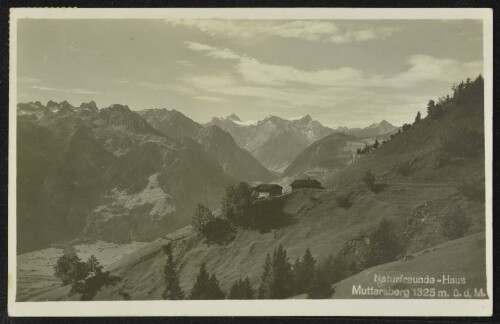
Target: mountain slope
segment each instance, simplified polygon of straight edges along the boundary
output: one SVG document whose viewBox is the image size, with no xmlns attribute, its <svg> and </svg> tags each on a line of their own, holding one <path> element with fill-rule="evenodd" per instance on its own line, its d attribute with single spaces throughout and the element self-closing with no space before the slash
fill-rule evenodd
<svg viewBox="0 0 500 324">
<path fill-rule="evenodd" d="M 353 161 L 356 155 L 356 149 L 364 147 L 365 143 L 354 136 L 341 133 L 333 133 L 315 142 L 309 146 L 295 158 L 291 164 L 286 168 L 283 174 L 285 176 L 301 176 L 305 175 L 317 178 L 322 178 L 330 173 L 343 168 Z"/>
<path fill-rule="evenodd" d="M 400 128 L 391 124 L 385 120 L 380 121 L 379 123 L 374 123 L 367 127 L 363 128 L 354 128 L 340 127 L 334 130 L 337 132 L 341 132 L 347 134 L 353 135 L 357 137 L 362 139 L 369 138 L 379 138 L 386 136 L 383 139 L 390 137 L 391 133 L 393 133 Z"/>
<path fill-rule="evenodd" d="M 256 159 L 247 151 L 238 147 L 231 135 L 214 125 L 207 127 L 199 132 L 196 139 L 202 146 L 206 152 L 216 160 L 217 160 L 227 174 L 231 176 L 248 182 L 261 181 L 268 181 L 275 177 L 273 174 L 260 164 L 260 162 Z"/>
<path fill-rule="evenodd" d="M 83 235 L 110 241 L 121 242 L 136 240 L 149 241 L 159 236 L 189 223 L 191 215 L 197 203 L 202 203 L 211 208 L 216 208 L 225 187 L 237 181 L 227 175 L 213 158 L 196 142 L 177 141 L 156 130 L 141 117 L 126 106 L 114 105 L 98 110 L 94 103 L 83 104 L 79 107 L 73 107 L 66 102 L 60 103 L 50 102 L 50 108 L 36 104 L 19 105 L 18 159 L 19 163 L 19 233 L 18 240 L 19 252 L 46 246 L 50 243 L 76 239 Z"/>
<path fill-rule="evenodd" d="M 222 287 L 226 292 L 235 280 L 248 276 L 251 284 L 255 289 L 259 285 L 266 254 L 283 244 L 291 261 L 303 255 L 306 248 L 310 248 L 315 258 L 322 260 L 341 251 L 347 241 L 372 232 L 383 218 L 393 221 L 401 226 L 401 237 L 405 236 L 406 249 L 405 253 L 417 255 L 416 260 L 420 258 L 420 251 L 439 249 L 450 240 L 443 232 L 440 221 L 444 215 L 454 212 L 459 206 L 470 219 L 472 226 L 467 230 L 466 235 L 483 233 L 485 228 L 485 206 L 484 199 L 463 189 L 462 180 L 467 179 L 478 184 L 477 190 L 484 189 L 484 143 L 477 140 L 483 135 L 483 117 L 482 84 L 480 79 L 445 104 L 441 115 L 428 117 L 368 154 L 335 173 L 324 184 L 327 190 L 302 190 L 275 198 L 283 203 L 283 211 L 295 220 L 288 226 L 266 233 L 238 229 L 234 241 L 224 246 L 208 245 L 188 227 L 179 230 L 153 242 L 108 267 L 113 274 L 122 277 L 123 281 L 115 286 L 103 288 L 95 298 L 99 300 L 122 300 L 125 291 L 132 299 L 159 300 L 164 289 L 163 272 L 166 257 L 162 246 L 171 242 L 174 256 L 181 264 L 180 283 L 183 290 L 189 293 L 201 263 L 205 263 L 209 272 L 216 275 Z M 440 254 L 419 264 L 420 271 L 425 272 L 437 269 L 441 272 L 452 272 L 459 268 L 466 272 L 484 271 L 484 259 L 481 255 L 456 259 L 456 263 L 436 262 Z M 37 296 L 37 300 L 62 300 L 75 297 L 67 297 L 68 286 Z M 374 193 L 361 179 L 367 170 L 372 170 L 378 183 L 384 185 Z M 336 199 L 348 194 L 351 204 L 349 208 L 340 207 Z M 467 251 L 474 251 L 473 245 L 467 245 Z M 458 128 L 454 131 L 450 130 L 449 124 Z M 388 262 L 386 270 L 393 267 Z"/>
<path fill-rule="evenodd" d="M 280 172 L 284 170 L 289 163 L 303 150 L 311 143 L 331 133 L 331 129 L 322 125 L 307 115 L 297 119 L 287 120 L 274 116 L 269 116 L 256 122 L 244 122 L 234 114 L 226 118 L 216 118 L 215 116 L 209 124 L 215 125 L 231 134 L 238 145 L 248 151 L 267 168 L 271 170 Z"/>
<path fill-rule="evenodd" d="M 136 112 L 143 117 L 152 127 L 172 138 L 177 139 L 184 137 L 195 138 L 200 130 L 203 129 L 203 126 L 195 122 L 178 111 L 174 109 L 170 111 L 166 109 L 148 109 Z"/>
</svg>

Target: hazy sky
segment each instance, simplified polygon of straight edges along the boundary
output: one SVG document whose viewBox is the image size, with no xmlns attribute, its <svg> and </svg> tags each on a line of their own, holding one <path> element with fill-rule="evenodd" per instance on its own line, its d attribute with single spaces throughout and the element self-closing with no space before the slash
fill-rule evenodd
<svg viewBox="0 0 500 324">
<path fill-rule="evenodd" d="M 449 93 L 453 83 L 482 73 L 482 26 L 480 21 L 466 20 L 442 21 L 365 20 L 360 21 L 332 20 L 161 20 L 23 20 L 18 23 L 18 100 L 22 102 L 33 101 L 66 100 L 75 105 L 94 99 L 101 108 L 114 103 L 126 104 L 133 110 L 152 108 L 177 109 L 198 122 L 207 122 L 214 116 L 226 116 L 234 112 L 244 120 L 257 120 L 271 114 L 286 118 L 308 114 L 328 126 L 364 126 L 385 119 L 397 125 L 412 121 L 418 109 L 424 113 L 427 101 Z"/>
</svg>

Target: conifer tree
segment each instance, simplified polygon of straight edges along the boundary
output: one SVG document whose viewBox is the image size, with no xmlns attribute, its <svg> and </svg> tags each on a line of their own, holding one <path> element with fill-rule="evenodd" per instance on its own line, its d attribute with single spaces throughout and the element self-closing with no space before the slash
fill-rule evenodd
<svg viewBox="0 0 500 324">
<path fill-rule="evenodd" d="M 206 293 L 206 298 L 204 299 L 213 300 L 223 299 L 225 298 L 225 294 L 221 289 L 219 285 L 219 283 L 215 275 L 213 273 L 209 278 Z"/>
<path fill-rule="evenodd" d="M 258 289 L 258 298 L 261 299 L 269 299 L 271 295 L 270 292 L 270 284 L 272 280 L 272 271 L 271 273 L 272 262 L 271 255 L 268 253 L 266 256 L 265 262 L 264 263 L 263 272 L 261 277 L 261 281 L 260 285 Z"/>
<path fill-rule="evenodd" d="M 415 122 L 414 122 L 415 124 L 420 122 L 421 120 L 421 115 L 420 111 L 418 111 L 416 116 L 415 118 Z"/>
<path fill-rule="evenodd" d="M 174 300 L 179 300 L 184 298 L 184 294 L 180 287 L 179 279 L 178 274 L 177 264 L 174 259 L 172 254 L 172 250 L 170 244 L 168 244 L 166 250 L 167 257 L 164 271 L 165 285 L 165 289 L 162 295 L 163 299 Z"/>
<path fill-rule="evenodd" d="M 273 253 L 272 266 L 272 276 L 273 276 L 270 287 L 272 299 L 280 299 L 290 297 L 293 293 L 293 278 L 291 266 L 290 262 L 289 262 L 286 250 L 285 250 L 281 244 Z"/>
<path fill-rule="evenodd" d="M 197 276 L 196 281 L 193 287 L 189 298 L 197 300 L 203 300 L 224 299 L 225 295 L 223 291 L 219 288 L 219 283 L 215 275 L 211 275 L 207 272 L 205 264 L 201 264 L 199 272 Z"/>
<path fill-rule="evenodd" d="M 228 299 L 252 299 L 254 296 L 254 292 L 250 284 L 249 278 L 247 277 L 246 276 L 245 280 L 240 279 L 236 280 L 230 289 L 230 293 L 229 294 Z"/>
<path fill-rule="evenodd" d="M 295 275 L 296 279 L 296 292 L 301 293 L 305 292 L 310 283 L 310 282 L 314 275 L 315 269 L 316 261 L 312 255 L 310 249 L 306 249 L 306 251 L 304 255 L 299 261 L 294 268 Z"/>
<path fill-rule="evenodd" d="M 202 263 L 200 267 L 199 272 L 196 278 L 196 281 L 191 291 L 190 297 L 188 298 L 193 299 L 206 299 L 205 296 L 206 291 L 208 286 L 209 279 L 209 275 L 207 271 L 206 272 L 206 267 L 204 263 Z"/>
</svg>

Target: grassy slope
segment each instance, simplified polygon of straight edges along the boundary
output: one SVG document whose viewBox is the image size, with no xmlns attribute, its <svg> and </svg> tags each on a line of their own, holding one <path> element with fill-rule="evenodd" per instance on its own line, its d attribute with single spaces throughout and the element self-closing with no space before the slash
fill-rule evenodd
<svg viewBox="0 0 500 324">
<path fill-rule="evenodd" d="M 484 202 L 468 200 L 456 189 L 459 181 L 466 177 L 484 181 L 484 161 L 482 152 L 468 159 L 456 159 L 448 166 L 437 168 L 433 153 L 439 142 L 451 126 L 464 126 L 477 130 L 482 129 L 482 116 L 466 116 L 464 110 L 455 110 L 436 121 L 427 119 L 383 145 L 373 153 L 356 161 L 340 172 L 334 174 L 325 184 L 328 189 L 324 191 L 302 191 L 285 196 L 285 211 L 294 217 L 295 224 L 271 233 L 262 234 L 255 232 L 239 231 L 235 241 L 226 246 L 209 246 L 185 232 L 173 242 L 174 252 L 182 262 L 181 285 L 186 292 L 190 290 L 200 264 L 206 263 L 208 271 L 215 273 L 223 289 L 227 291 L 233 282 L 240 277 L 248 276 L 255 287 L 259 284 L 262 267 L 266 253 L 271 253 L 281 243 L 288 251 L 291 261 L 303 254 L 306 248 L 310 248 L 317 259 L 324 259 L 330 254 L 336 254 L 345 241 L 359 234 L 370 232 L 383 217 L 405 222 L 411 219 L 414 225 L 410 230 L 414 233 L 408 249 L 411 254 L 443 243 L 448 240 L 442 236 L 438 223 L 439 218 L 457 204 L 461 206 L 474 223 L 468 233 L 479 233 L 484 231 Z M 163 289 L 163 268 L 165 257 L 161 247 L 169 241 L 161 239 L 124 258 L 112 266 L 113 272 L 123 278 L 122 284 L 103 289 L 95 299 L 121 299 L 120 289 L 129 293 L 132 299 L 160 299 Z M 464 262 L 457 267 L 454 262 L 424 262 L 420 267 L 438 267 L 444 271 L 460 270 L 473 271 L 482 269 L 482 262 L 468 262 Z M 360 178 L 367 169 L 374 171 L 378 181 L 388 185 L 383 191 L 376 194 L 366 189 Z M 353 206 L 346 210 L 336 207 L 335 199 L 338 193 L 352 193 Z M 394 168 L 412 160 L 413 173 L 404 178 Z M 42 299 L 63 299 L 60 292 L 48 293 Z"/>
<path fill-rule="evenodd" d="M 337 299 L 352 298 L 352 289 L 353 285 L 360 285 L 364 287 L 374 286 L 374 274 L 405 274 L 410 276 L 415 275 L 430 275 L 436 278 L 440 277 L 444 274 L 454 277 L 462 277 L 466 271 L 467 282 L 464 286 L 449 285 L 446 287 L 437 284 L 433 287 L 440 289 L 446 288 L 450 292 L 450 287 L 464 289 L 469 288 L 474 289 L 485 288 L 486 281 L 485 262 L 485 241 L 484 232 L 471 235 L 455 240 L 449 241 L 426 250 L 413 254 L 414 258 L 406 261 L 400 260 L 376 266 L 365 270 L 353 276 L 334 284 L 335 292 L 332 298 Z M 400 289 L 409 288 L 413 285 L 395 284 L 389 284 L 382 287 L 390 287 L 394 289 Z M 303 298 L 307 298 L 305 294 L 293 297 L 298 299 Z"/>
</svg>

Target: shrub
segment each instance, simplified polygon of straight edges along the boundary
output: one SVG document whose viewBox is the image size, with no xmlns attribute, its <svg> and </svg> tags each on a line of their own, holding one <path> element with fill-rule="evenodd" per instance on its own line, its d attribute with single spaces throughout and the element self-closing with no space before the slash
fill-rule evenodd
<svg viewBox="0 0 500 324">
<path fill-rule="evenodd" d="M 65 285 L 82 280 L 88 275 L 88 268 L 85 262 L 82 262 L 80 258 L 79 258 L 73 250 L 64 254 L 58 259 L 54 268 L 54 276 L 62 281 L 62 284 Z"/>
<path fill-rule="evenodd" d="M 413 126 L 410 124 L 405 123 L 404 125 L 403 123 L 402 130 L 403 132 L 408 130 Z"/>
<path fill-rule="evenodd" d="M 462 237 L 466 234 L 472 223 L 470 219 L 460 207 L 456 206 L 451 210 L 444 215 L 440 220 L 440 222 L 444 236 L 450 239 L 456 239 Z"/>
<path fill-rule="evenodd" d="M 349 194 L 340 195 L 336 196 L 336 202 L 338 206 L 344 209 L 347 209 L 351 207 L 352 206 L 351 195 L 353 193 L 349 193 Z"/>
<path fill-rule="evenodd" d="M 62 280 L 63 284 L 67 284 L 71 283 L 70 295 L 77 293 L 81 294 L 80 299 L 85 301 L 92 300 L 97 292 L 104 286 L 113 285 L 119 282 L 121 278 L 102 271 L 103 267 L 98 261 L 94 255 L 90 256 L 87 262 L 82 262 L 74 252 L 64 254 L 61 258 L 59 258 L 54 268 L 56 277 Z"/>
<path fill-rule="evenodd" d="M 375 177 L 371 170 L 367 170 L 362 179 L 363 181 L 372 192 L 375 192 L 376 190 L 376 182 Z"/>
<path fill-rule="evenodd" d="M 206 240 L 207 244 L 225 245 L 233 241 L 235 237 L 235 231 L 227 220 L 219 218 L 215 218 L 209 222 L 208 222 L 204 230 L 203 234 Z"/>
<path fill-rule="evenodd" d="M 207 226 L 210 222 L 214 220 L 215 216 L 213 215 L 212 211 L 203 205 L 199 204 L 198 204 L 196 209 L 192 218 L 191 224 L 196 233 L 200 234 L 204 234 L 205 231 Z"/>
<path fill-rule="evenodd" d="M 371 250 L 370 265 L 376 265 L 392 261 L 405 250 L 405 245 L 396 229 L 396 225 L 384 218 L 379 223 L 375 231 L 373 231 L 370 235 Z"/>
<path fill-rule="evenodd" d="M 227 244 L 233 240 L 235 236 L 234 230 L 229 222 L 225 219 L 215 217 L 213 213 L 209 209 L 199 203 L 192 219 L 192 224 L 193 228 L 197 234 L 202 235 L 206 240 L 207 244 L 212 244 L 223 245 Z"/>
<path fill-rule="evenodd" d="M 222 216 L 233 224 L 246 228 L 250 227 L 252 222 L 250 218 L 251 208 L 253 204 L 257 199 L 257 196 L 254 192 L 251 186 L 244 182 L 240 182 L 237 186 L 230 186 L 226 188 L 225 195 L 222 200 Z"/>
</svg>

